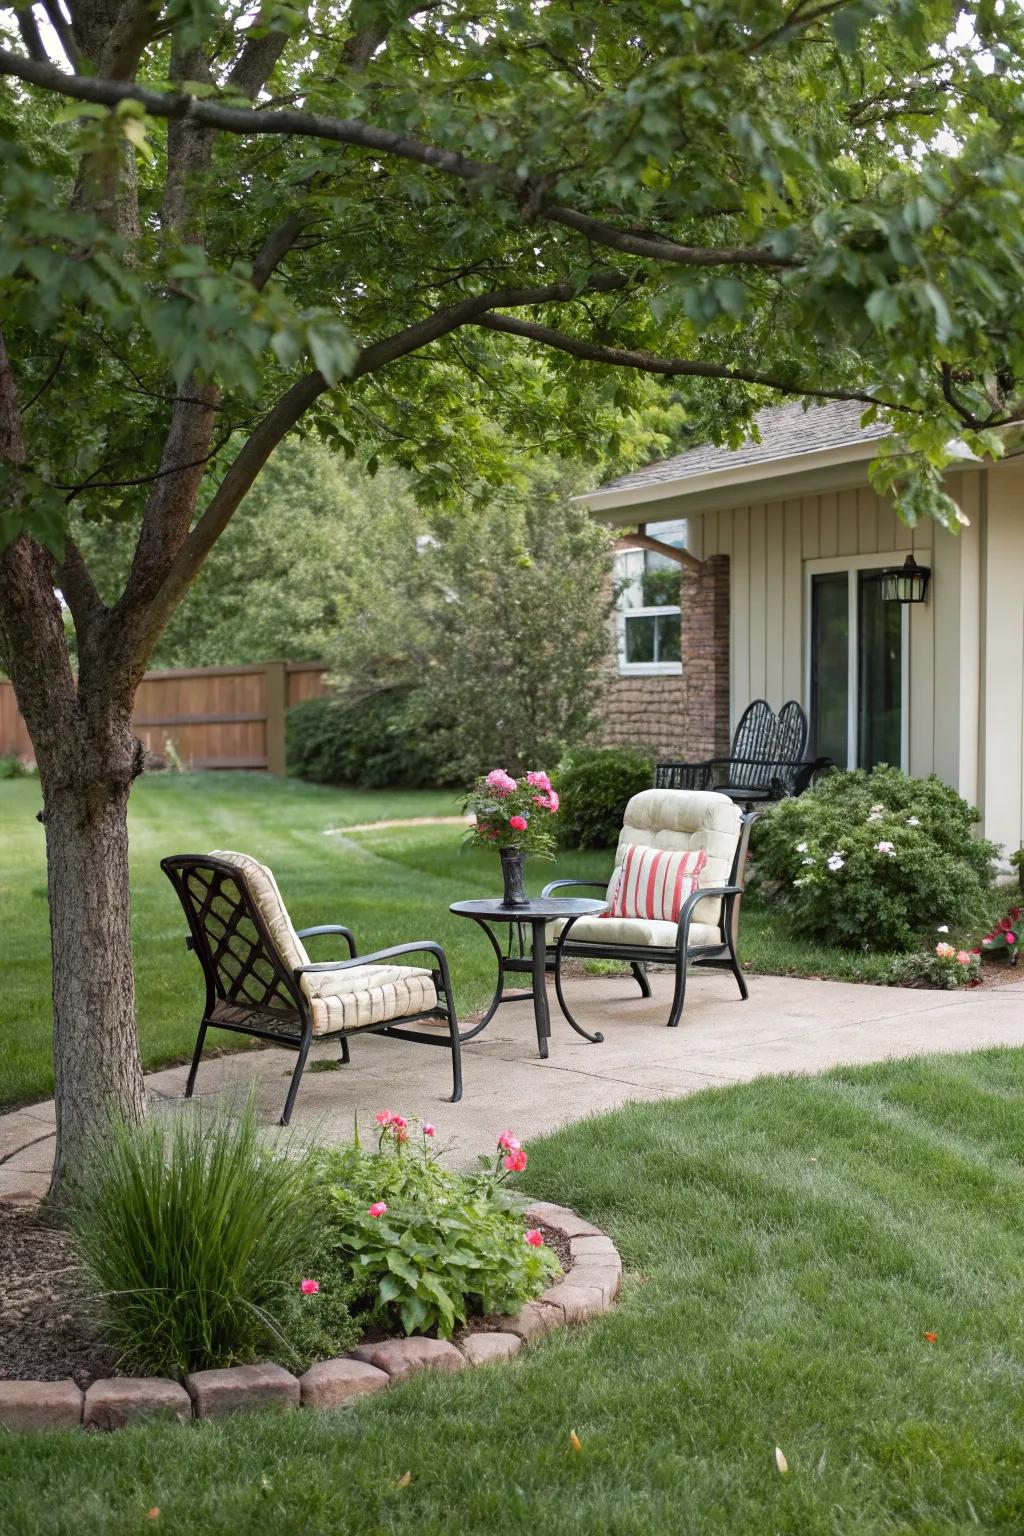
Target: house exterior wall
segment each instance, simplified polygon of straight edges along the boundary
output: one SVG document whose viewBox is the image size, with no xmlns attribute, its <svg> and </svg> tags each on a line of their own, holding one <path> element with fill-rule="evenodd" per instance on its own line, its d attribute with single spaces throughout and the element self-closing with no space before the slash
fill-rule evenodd
<svg viewBox="0 0 1024 1536">
<path fill-rule="evenodd" d="M 1008 464 L 987 472 L 986 501 L 980 561 L 983 576 L 980 621 L 982 654 L 978 770 L 986 835 L 1003 844 L 1008 854 L 1024 845 L 1024 468 Z"/>
<path fill-rule="evenodd" d="M 729 559 L 723 555 L 708 559 L 699 573 L 681 566 L 680 588 L 682 673 L 668 676 L 619 675 L 614 659 L 611 665 L 602 710 L 602 742 L 606 745 L 630 745 L 649 751 L 657 759 L 701 760 L 727 751 L 730 739 L 729 707 Z"/>
</svg>

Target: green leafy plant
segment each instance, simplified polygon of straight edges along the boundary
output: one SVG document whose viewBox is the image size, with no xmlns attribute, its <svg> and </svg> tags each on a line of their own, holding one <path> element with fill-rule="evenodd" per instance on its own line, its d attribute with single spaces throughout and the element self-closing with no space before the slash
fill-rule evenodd
<svg viewBox="0 0 1024 1536">
<path fill-rule="evenodd" d="M 891 964 L 890 979 L 892 984 L 912 988 L 931 988 L 953 990 L 968 985 L 976 985 L 980 980 L 980 955 L 978 951 L 956 950 L 949 943 L 941 942 L 930 952 L 908 954 L 897 957 Z"/>
<path fill-rule="evenodd" d="M 511 1132 L 502 1132 L 494 1158 L 482 1158 L 479 1174 L 465 1177 L 442 1169 L 433 1150 L 435 1130 L 384 1110 L 378 1114 L 378 1150 L 369 1154 L 358 1144 L 323 1156 L 322 1173 L 334 1201 L 334 1260 L 349 1271 L 364 1308 L 387 1324 L 396 1318 L 406 1333 L 435 1333 L 447 1339 L 470 1315 L 518 1311 L 521 1305 L 541 1292 L 561 1269 L 538 1231 L 525 1232 L 516 1200 L 505 1187 L 508 1176 L 526 1167 L 527 1155 Z"/>
<path fill-rule="evenodd" d="M 289 709 L 286 725 L 288 766 L 296 776 L 315 783 L 358 785 L 364 787 L 421 787 L 440 783 L 440 756 L 428 731 L 410 731 L 405 691 L 395 690 L 370 695 L 356 702 L 338 698 L 319 698 L 306 700 Z"/>
<path fill-rule="evenodd" d="M 251 1103 L 236 1120 L 221 1115 L 205 1123 L 197 1112 L 135 1126 L 115 1120 L 90 1159 L 89 1176 L 72 1205 L 72 1220 L 89 1280 L 102 1298 L 106 1333 L 124 1370 L 173 1376 L 270 1356 L 298 1365 L 319 1353 L 338 1353 L 358 1336 L 348 1314 L 344 1276 L 305 1295 L 300 1284 L 319 1261 L 324 1207 L 310 1179 L 310 1157 L 285 1157 L 265 1144 Z"/>
<path fill-rule="evenodd" d="M 577 748 L 566 755 L 555 772 L 554 783 L 561 797 L 559 840 L 562 846 L 577 848 L 601 848 L 616 846 L 626 805 L 634 794 L 651 787 L 653 780 L 653 760 L 648 755 L 629 747 L 607 748 Z"/>
<path fill-rule="evenodd" d="M 0 756 L 0 780 L 11 780 L 31 776 L 33 770 L 18 756 L 12 754 Z"/>
<path fill-rule="evenodd" d="M 860 770 L 828 774 L 807 794 L 780 802 L 755 826 L 753 845 L 763 891 L 786 906 L 796 933 L 848 948 L 908 950 L 941 925 L 968 927 L 985 921 L 986 893 L 992 882 L 995 846 L 972 835 L 978 812 L 934 775 L 920 781 L 885 765 L 870 772 Z"/>
<path fill-rule="evenodd" d="M 1024 891 L 1024 846 L 1010 856 L 1009 861 L 1011 865 L 1016 868 L 1018 876 L 1018 882 L 1022 891 Z"/>
</svg>

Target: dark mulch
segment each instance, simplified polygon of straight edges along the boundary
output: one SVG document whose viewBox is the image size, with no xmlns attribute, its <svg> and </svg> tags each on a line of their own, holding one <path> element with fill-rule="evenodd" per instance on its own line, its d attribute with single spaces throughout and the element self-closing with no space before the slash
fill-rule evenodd
<svg viewBox="0 0 1024 1536">
<path fill-rule="evenodd" d="M 0 1379 L 58 1380 L 70 1377 L 83 1389 L 96 1379 L 114 1374 L 114 1357 L 101 1343 L 94 1313 L 86 1297 L 73 1241 L 68 1232 L 49 1224 L 37 1209 L 0 1211 Z"/>
<path fill-rule="evenodd" d="M 59 1380 L 71 1378 L 84 1390 L 94 1380 L 116 1374 L 115 1357 L 102 1343 L 95 1308 L 87 1296 L 72 1237 L 67 1231 L 50 1224 L 38 1209 L 0 1210 L 0 1380 Z M 537 1224 L 547 1244 L 554 1250 L 565 1272 L 571 1267 L 569 1241 L 542 1223 Z M 499 1326 L 497 1318 L 473 1318 L 466 1332 L 492 1331 Z"/>
</svg>

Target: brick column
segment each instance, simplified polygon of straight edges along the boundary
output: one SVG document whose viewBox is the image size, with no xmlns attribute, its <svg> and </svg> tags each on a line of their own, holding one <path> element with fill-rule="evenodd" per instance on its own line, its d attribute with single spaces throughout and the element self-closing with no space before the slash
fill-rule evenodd
<svg viewBox="0 0 1024 1536">
<path fill-rule="evenodd" d="M 681 650 L 686 757 L 695 760 L 727 753 L 730 743 L 729 698 L 729 558 L 722 554 L 705 559 L 699 572 L 683 568 L 681 586 Z"/>
</svg>

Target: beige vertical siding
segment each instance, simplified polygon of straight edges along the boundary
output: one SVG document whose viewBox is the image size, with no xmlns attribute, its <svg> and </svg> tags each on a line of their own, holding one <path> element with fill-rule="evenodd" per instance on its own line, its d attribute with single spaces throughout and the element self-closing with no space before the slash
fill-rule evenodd
<svg viewBox="0 0 1024 1536">
<path fill-rule="evenodd" d="M 983 660 L 982 685 L 981 776 L 986 834 L 1013 852 L 1024 843 L 1024 468 L 1006 465 L 988 472 L 982 560 L 983 583 L 982 636 Z"/>
<path fill-rule="evenodd" d="M 752 698 L 766 697 L 776 708 L 789 698 L 805 699 L 805 561 L 912 551 L 934 570 L 928 603 L 909 610 L 909 769 L 917 775 L 935 771 L 956 785 L 964 772 L 964 789 L 976 794 L 977 685 L 970 676 L 977 678 L 980 474 L 972 472 L 952 477 L 950 488 L 973 520 L 967 535 L 953 536 L 929 523 L 910 532 L 868 486 L 709 513 L 692 521 L 691 547 L 703 555 L 728 554 L 731 564 L 731 704 L 733 723 Z M 972 667 L 961 665 L 973 652 Z M 1024 538 L 1024 512 L 1018 522 Z"/>
</svg>

